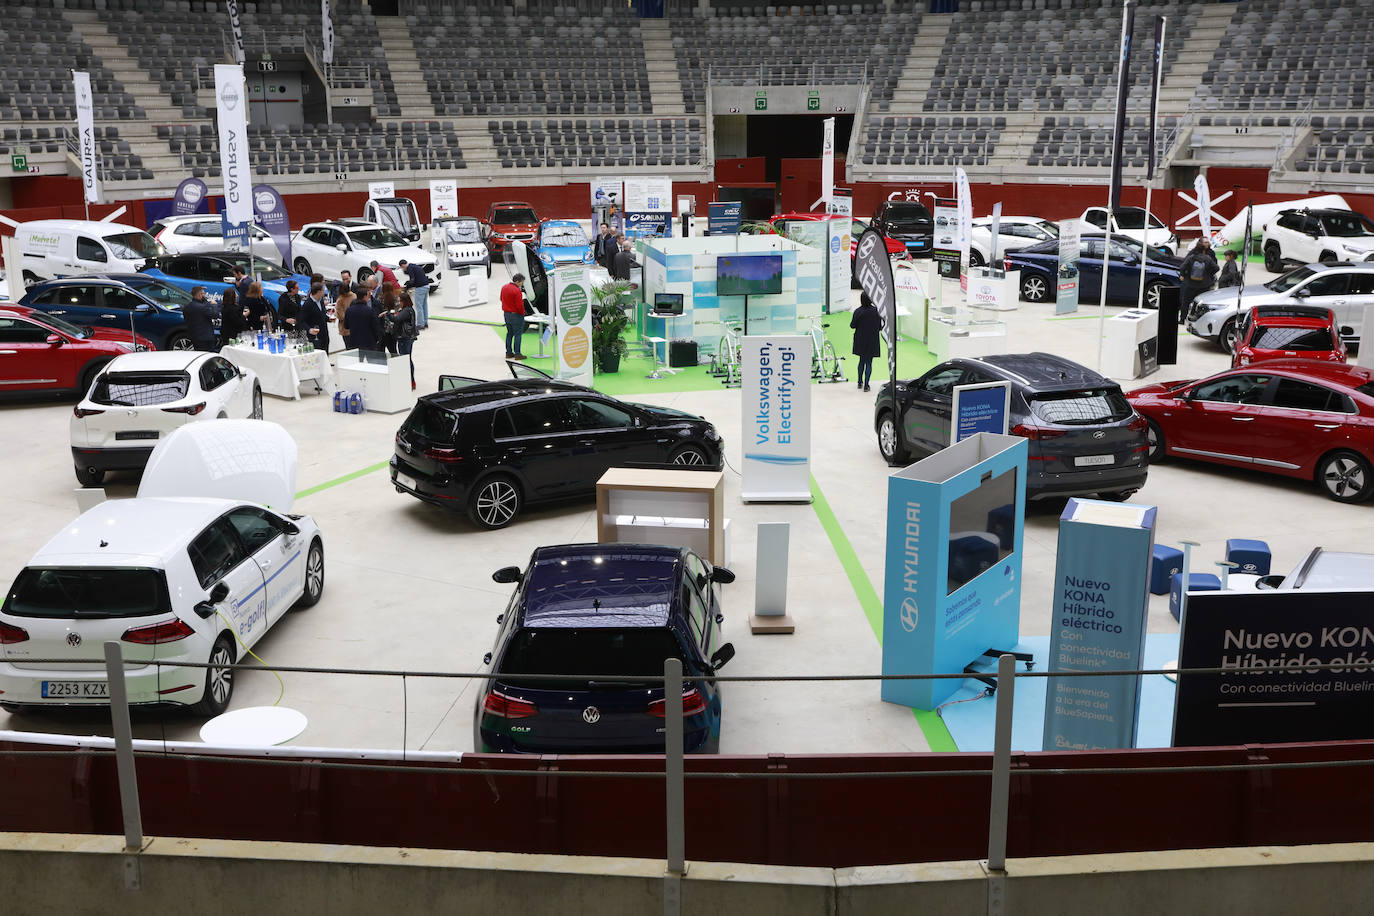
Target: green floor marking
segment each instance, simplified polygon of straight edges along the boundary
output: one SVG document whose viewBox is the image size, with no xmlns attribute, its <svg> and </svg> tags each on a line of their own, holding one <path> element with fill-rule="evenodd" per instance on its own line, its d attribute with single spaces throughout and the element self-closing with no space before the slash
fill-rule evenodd
<svg viewBox="0 0 1374 916">
<path fill-rule="evenodd" d="M 388 467 L 390 459 L 352 472 L 301 491 L 294 495 L 297 500 L 320 492 Z"/>
</svg>

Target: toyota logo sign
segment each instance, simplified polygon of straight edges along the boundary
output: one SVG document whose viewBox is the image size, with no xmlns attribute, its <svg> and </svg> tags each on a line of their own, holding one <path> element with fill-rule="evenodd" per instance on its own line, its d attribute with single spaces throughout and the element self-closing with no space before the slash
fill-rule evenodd
<svg viewBox="0 0 1374 916">
<path fill-rule="evenodd" d="M 600 719 L 601 715 L 598 708 L 594 706 L 590 706 L 585 708 L 582 714 L 583 721 L 589 724 L 596 724 Z"/>
<path fill-rule="evenodd" d="M 73 632 L 69 632 L 66 637 L 66 641 L 69 646 L 73 648 L 79 647 L 82 642 L 82 638 L 79 633 Z"/>
</svg>

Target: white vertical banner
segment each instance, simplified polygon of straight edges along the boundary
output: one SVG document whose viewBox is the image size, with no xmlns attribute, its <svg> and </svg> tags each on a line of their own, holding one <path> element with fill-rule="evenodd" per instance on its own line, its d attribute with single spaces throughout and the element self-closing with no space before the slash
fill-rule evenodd
<svg viewBox="0 0 1374 916">
<path fill-rule="evenodd" d="M 1199 220 L 1204 238 L 1211 238 L 1211 218 L 1212 214 L 1210 192 L 1208 182 L 1204 174 L 1198 174 L 1195 179 L 1194 188 L 1197 195 L 1196 199 Z M 1148 228 L 1144 236 L 1148 237 Z"/>
<path fill-rule="evenodd" d="M 593 380 L 593 364 L 591 350 L 592 318 L 589 271 L 584 265 L 558 268 L 552 272 L 551 302 L 555 319 L 555 329 L 558 337 L 557 354 L 557 377 L 590 387 Z"/>
<path fill-rule="evenodd" d="M 431 222 L 444 217 L 458 216 L 457 187 L 455 180 L 447 179 L 445 180 L 433 180 L 429 181 Z"/>
<path fill-rule="evenodd" d="M 852 245 L 852 220 L 846 216 L 838 216 L 827 220 L 828 312 L 850 311 L 850 292 L 852 272 L 850 253 Z"/>
<path fill-rule="evenodd" d="M 963 168 L 957 168 L 956 173 L 956 191 L 958 222 L 957 242 L 960 251 L 961 263 L 961 272 L 965 271 L 970 259 L 972 210 L 971 197 L 971 192 L 967 175 Z"/>
<path fill-rule="evenodd" d="M 809 461 L 811 432 L 810 381 L 812 361 L 812 344 L 810 336 L 754 336 L 744 336 L 742 348 L 742 432 L 743 456 L 741 498 L 748 501 L 811 502 Z"/>
<path fill-rule="evenodd" d="M 323 62 L 327 65 L 332 65 L 334 45 L 334 27 L 332 21 L 330 6 L 330 0 L 321 0 L 322 18 L 322 52 Z"/>
<path fill-rule="evenodd" d="M 824 120 L 821 175 L 821 198 L 816 203 L 825 203 L 828 210 L 834 195 L 834 165 L 835 143 L 835 119 L 831 117 Z"/>
<path fill-rule="evenodd" d="M 395 197 L 395 191 L 394 182 L 384 181 L 380 182 L 368 182 L 368 191 L 369 199 L 373 200 L 380 199 L 391 199 Z"/>
<path fill-rule="evenodd" d="M 253 183 L 252 179 L 247 138 L 247 99 L 245 78 L 241 65 L 216 64 L 214 69 L 215 77 L 216 106 L 222 177 L 225 197 L 225 220 L 231 224 L 246 224 L 253 222 L 254 214 L 251 190 Z"/>
<path fill-rule="evenodd" d="M 89 73 L 84 71 L 73 71 L 73 78 L 76 104 L 77 122 L 84 200 L 88 203 L 97 203 L 101 201 L 102 191 L 97 169 L 97 159 L 93 120 L 93 99 Z"/>
<path fill-rule="evenodd" d="M 245 52 L 238 0 L 226 0 L 232 30 L 235 58 L 238 64 L 242 65 L 245 61 Z"/>
</svg>

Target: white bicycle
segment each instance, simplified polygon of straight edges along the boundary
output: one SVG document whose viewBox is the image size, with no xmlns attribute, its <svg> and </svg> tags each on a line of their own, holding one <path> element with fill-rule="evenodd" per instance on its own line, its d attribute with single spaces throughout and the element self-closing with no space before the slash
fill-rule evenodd
<svg viewBox="0 0 1374 916">
<path fill-rule="evenodd" d="M 813 361 L 812 366 L 812 377 L 823 383 L 846 381 L 842 367 L 842 360 L 823 331 L 826 326 L 820 319 L 815 319 L 809 332 L 812 342 Z"/>
<path fill-rule="evenodd" d="M 720 338 L 712 356 L 711 373 L 721 379 L 725 387 L 738 387 L 741 383 L 741 368 L 742 350 L 741 335 L 742 327 L 739 323 L 725 322 L 725 332 Z"/>
</svg>

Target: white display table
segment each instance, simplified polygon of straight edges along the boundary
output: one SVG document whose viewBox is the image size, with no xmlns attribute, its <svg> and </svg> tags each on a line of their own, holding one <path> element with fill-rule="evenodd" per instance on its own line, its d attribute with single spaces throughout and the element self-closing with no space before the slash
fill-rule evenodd
<svg viewBox="0 0 1374 916">
<path fill-rule="evenodd" d="M 1006 324 L 992 319 L 977 319 L 967 312 L 950 313 L 934 313 L 930 314 L 927 348 L 938 361 L 959 357 L 975 357 L 1006 351 Z"/>
<path fill-rule="evenodd" d="M 452 309 L 461 309 L 488 305 L 487 291 L 488 287 L 485 268 L 460 268 L 447 272 L 455 288 L 455 292 L 445 297 L 442 307 Z"/>
<path fill-rule="evenodd" d="M 1103 344 L 1103 373 L 1111 378 L 1126 379 L 1140 378 L 1157 370 L 1158 336 L 1158 313 L 1152 310 L 1138 309 L 1129 309 L 1106 320 Z"/>
<path fill-rule="evenodd" d="M 414 405 L 416 396 L 411 387 L 409 357 L 405 355 L 388 356 L 383 353 L 368 352 L 370 359 L 365 359 L 358 350 L 349 350 L 339 355 L 336 382 L 338 389 L 346 394 L 362 394 L 365 410 L 386 413 L 395 413 L 408 410 Z"/>
<path fill-rule="evenodd" d="M 597 541 L 603 543 L 648 543 L 689 546 L 715 566 L 726 563 L 725 524 L 723 505 L 723 472 L 666 470 L 641 468 L 610 468 L 597 482 Z"/>
<path fill-rule="evenodd" d="M 300 399 L 300 386 L 303 381 L 315 381 L 320 390 L 332 393 L 334 384 L 333 373 L 326 353 L 318 349 L 306 352 L 295 346 L 289 346 L 284 353 L 276 354 L 252 346 L 232 345 L 221 348 L 220 354 L 237 367 L 252 370 L 257 376 L 263 392 L 276 397 Z"/>
<path fill-rule="evenodd" d="M 1016 310 L 1019 306 L 1019 271 L 1005 272 L 1001 270 L 983 267 L 971 267 L 968 274 L 966 300 L 969 307 L 997 311 Z"/>
</svg>

